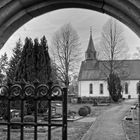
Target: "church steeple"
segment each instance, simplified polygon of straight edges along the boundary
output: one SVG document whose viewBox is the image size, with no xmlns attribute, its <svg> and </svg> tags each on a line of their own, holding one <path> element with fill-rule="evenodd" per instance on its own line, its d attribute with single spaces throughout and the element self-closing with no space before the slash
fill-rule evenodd
<svg viewBox="0 0 140 140">
<path fill-rule="evenodd" d="M 96 52 L 93 41 L 92 36 L 92 29 L 90 26 L 90 36 L 87 50 L 85 53 L 85 56 L 86 60 L 96 60 Z"/>
</svg>

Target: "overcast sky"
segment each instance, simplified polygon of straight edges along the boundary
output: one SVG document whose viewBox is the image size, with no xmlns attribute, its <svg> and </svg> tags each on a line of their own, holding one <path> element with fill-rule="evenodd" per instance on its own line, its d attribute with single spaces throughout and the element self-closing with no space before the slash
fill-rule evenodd
<svg viewBox="0 0 140 140">
<path fill-rule="evenodd" d="M 26 36 L 33 38 L 40 38 L 44 35 L 45 35 L 48 41 L 49 47 L 51 43 L 51 40 L 52 36 L 59 28 L 65 24 L 70 23 L 77 32 L 80 38 L 81 46 L 83 49 L 83 53 L 87 48 L 89 37 L 90 26 L 92 26 L 93 38 L 95 46 L 100 40 L 100 36 L 102 29 L 102 27 L 105 23 L 109 17 L 108 15 L 99 13 L 94 11 L 82 9 L 74 9 L 70 8 L 72 9 L 63 9 L 50 12 L 35 18 L 30 21 L 17 30 L 9 39 L 4 46 L 0 51 L 0 55 L 4 53 L 5 52 L 10 56 L 11 56 L 13 47 L 15 47 L 15 44 L 19 37 L 20 38 L 21 38 L 23 42 Z M 124 34 L 126 41 L 128 45 L 130 54 L 132 55 L 136 50 L 135 48 L 139 46 L 140 48 L 140 40 L 135 33 L 132 32 L 129 28 L 122 24 L 122 25 L 124 29 Z"/>
</svg>

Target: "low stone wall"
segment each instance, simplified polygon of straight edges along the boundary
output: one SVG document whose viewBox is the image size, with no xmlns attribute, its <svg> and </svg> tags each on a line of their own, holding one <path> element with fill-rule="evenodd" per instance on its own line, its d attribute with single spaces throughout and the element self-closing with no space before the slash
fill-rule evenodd
<svg viewBox="0 0 140 140">
<path fill-rule="evenodd" d="M 77 99 L 77 103 L 86 103 L 97 104 L 100 103 L 98 104 L 103 103 L 110 103 L 111 101 L 110 97 L 78 97 Z"/>
</svg>

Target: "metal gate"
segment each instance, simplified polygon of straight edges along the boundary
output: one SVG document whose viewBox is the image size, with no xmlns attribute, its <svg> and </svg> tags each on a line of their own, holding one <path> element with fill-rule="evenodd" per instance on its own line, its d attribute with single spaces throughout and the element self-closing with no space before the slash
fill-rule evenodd
<svg viewBox="0 0 140 140">
<path fill-rule="evenodd" d="M 48 128 L 48 136 L 47 134 L 48 140 L 51 140 L 51 131 L 53 126 L 62 127 L 62 140 L 67 140 L 67 88 L 61 88 L 61 87 L 57 85 L 53 85 L 51 81 L 47 84 L 41 84 L 38 82 L 34 82 L 34 84 L 28 84 L 24 82 L 21 83 L 9 84 L 6 86 L 1 86 L 0 91 L 0 101 L 7 101 L 7 109 L 8 113 L 7 120 L 6 122 L 0 122 L 0 125 L 4 125 L 7 126 L 7 140 L 10 140 L 11 138 L 11 127 L 12 125 L 16 125 L 20 126 L 20 140 L 24 140 L 24 127 L 28 125 L 33 126 L 34 128 L 34 140 L 37 140 L 38 136 L 37 130 L 38 128 L 38 126 L 47 126 Z M 48 102 L 48 120 L 46 123 L 42 123 L 38 122 L 37 118 L 38 112 L 38 104 L 37 106 L 38 101 L 42 101 L 45 100 Z M 26 100 L 28 100 L 31 99 L 34 101 L 35 110 L 34 111 L 34 122 L 24 122 L 24 105 Z M 60 123 L 56 123 L 52 122 L 52 110 L 51 112 L 52 106 L 51 108 L 52 101 L 61 101 L 62 103 L 62 122 Z M 11 105 L 10 105 L 12 101 L 20 101 L 21 118 L 21 122 L 11 122 L 10 113 Z"/>
</svg>

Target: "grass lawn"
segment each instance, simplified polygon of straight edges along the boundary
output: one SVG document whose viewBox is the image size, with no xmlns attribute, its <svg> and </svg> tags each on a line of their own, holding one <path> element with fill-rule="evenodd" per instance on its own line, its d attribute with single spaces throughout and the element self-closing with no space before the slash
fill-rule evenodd
<svg viewBox="0 0 140 140">
<path fill-rule="evenodd" d="M 134 121 L 130 120 L 124 120 L 124 128 L 129 139 L 130 140 L 139 140 L 140 137 L 139 136 L 140 129 L 139 126 L 139 119 L 140 121 L 139 111 L 137 114 L 137 116 Z M 130 115 L 128 111 L 126 115 L 130 116 L 128 115 Z M 139 110 L 137 107 L 137 111 Z"/>
<path fill-rule="evenodd" d="M 92 124 L 92 122 L 81 122 L 76 121 L 72 122 L 68 122 L 68 140 L 80 140 L 87 131 Z M 102 112 L 110 107 L 111 106 L 93 106 L 90 104 L 68 104 L 68 110 L 69 110 L 73 111 L 78 112 L 79 108 L 85 105 L 87 105 L 91 107 L 91 114 L 87 116 L 91 117 L 95 117 L 99 116 Z M 58 127 L 60 128 L 53 129 L 52 132 L 52 140 L 61 140 L 62 134 L 61 136 L 62 128 Z M 12 131 L 11 136 L 12 139 L 10 140 L 19 140 L 20 138 L 20 133 L 18 132 L 13 132 Z M 34 138 L 34 137 L 33 133 L 26 133 L 24 134 L 25 140 L 33 140 Z M 38 140 L 47 140 L 47 133 L 38 133 Z M 0 131 L 0 140 L 6 140 L 6 132 L 4 132 Z M 58 108 L 56 112 L 59 113 L 61 112 L 61 108 Z M 77 114 L 78 116 L 78 113 Z"/>
</svg>

